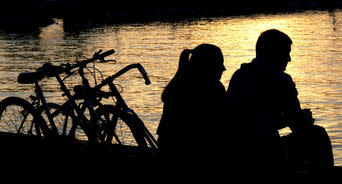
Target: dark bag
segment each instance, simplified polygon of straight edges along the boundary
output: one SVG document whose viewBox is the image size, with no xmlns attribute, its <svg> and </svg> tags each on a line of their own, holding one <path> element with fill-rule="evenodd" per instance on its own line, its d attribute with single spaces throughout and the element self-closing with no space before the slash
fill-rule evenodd
<svg viewBox="0 0 342 184">
<path fill-rule="evenodd" d="M 301 132 L 292 133 L 288 135 L 283 137 L 288 162 L 292 168 L 303 169 L 308 169 L 315 168 L 313 169 L 322 168 L 330 168 L 334 166 L 334 161 L 331 142 L 329 137 L 326 131 L 323 127 L 317 125 L 313 125 L 313 126 L 305 131 Z"/>
</svg>

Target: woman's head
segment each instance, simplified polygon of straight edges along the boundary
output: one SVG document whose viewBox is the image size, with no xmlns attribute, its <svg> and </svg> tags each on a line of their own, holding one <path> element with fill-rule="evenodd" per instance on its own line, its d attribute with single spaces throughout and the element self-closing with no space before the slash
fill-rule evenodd
<svg viewBox="0 0 342 184">
<path fill-rule="evenodd" d="M 182 91 L 183 87 L 188 85 L 189 79 L 191 82 L 196 82 L 193 80 L 199 80 L 199 82 L 213 82 L 221 80 L 222 73 L 226 70 L 223 63 L 224 62 L 223 55 L 220 48 L 214 45 L 208 44 L 201 44 L 192 50 L 186 49 L 180 54 L 178 70 L 173 78 L 166 87 L 162 95 L 162 99 L 163 101 L 168 98 L 169 95 L 175 93 Z"/>
<path fill-rule="evenodd" d="M 202 77 L 213 79 L 215 76 L 215 79 L 220 80 L 222 73 L 226 70 L 224 66 L 224 60 L 222 52 L 220 48 L 214 45 L 210 44 L 201 44 L 194 48 L 191 53 L 190 62 L 189 66 L 192 75 L 199 75 Z M 196 76 L 194 77 L 198 77 L 200 76 Z"/>
</svg>

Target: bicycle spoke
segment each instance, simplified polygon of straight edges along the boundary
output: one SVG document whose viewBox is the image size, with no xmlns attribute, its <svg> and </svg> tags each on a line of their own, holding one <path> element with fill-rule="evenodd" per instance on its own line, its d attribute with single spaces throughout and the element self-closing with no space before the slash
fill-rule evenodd
<svg viewBox="0 0 342 184">
<path fill-rule="evenodd" d="M 21 113 L 23 115 L 23 119 L 20 124 L 19 129 L 18 127 L 17 133 L 19 133 L 22 128 L 27 117 L 28 113 L 25 113 L 24 109 Z M 32 124 L 33 126 L 33 123 Z"/>
<path fill-rule="evenodd" d="M 5 99 L 4 99 L 1 104 L 0 111 L 1 109 L 0 127 L 3 131 L 8 132 L 19 135 L 37 135 L 38 131 L 34 129 L 34 118 L 32 114 L 34 110 L 33 106 L 30 103 L 23 99 L 16 97 L 10 97 Z"/>
</svg>

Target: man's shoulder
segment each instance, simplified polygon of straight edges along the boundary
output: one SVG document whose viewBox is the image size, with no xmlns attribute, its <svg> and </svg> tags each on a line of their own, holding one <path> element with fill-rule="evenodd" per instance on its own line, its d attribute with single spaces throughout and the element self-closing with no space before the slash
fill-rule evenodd
<svg viewBox="0 0 342 184">
<path fill-rule="evenodd" d="M 247 74 L 251 72 L 250 70 L 252 69 L 251 63 L 242 63 L 239 69 L 236 70 L 233 75 L 238 75 Z"/>
<path fill-rule="evenodd" d="M 298 93 L 296 89 L 296 85 L 291 76 L 288 74 L 284 72 L 281 78 L 281 83 L 283 87 L 283 89 L 287 89 L 285 91 L 289 90 L 294 92 L 293 93 L 293 94 L 298 95 Z"/>
</svg>

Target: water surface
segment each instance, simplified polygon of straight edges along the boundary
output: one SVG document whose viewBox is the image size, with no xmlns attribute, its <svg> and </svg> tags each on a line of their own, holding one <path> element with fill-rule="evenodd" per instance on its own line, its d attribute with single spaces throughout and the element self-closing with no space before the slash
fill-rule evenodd
<svg viewBox="0 0 342 184">
<path fill-rule="evenodd" d="M 239 68 L 241 63 L 248 62 L 255 56 L 254 47 L 259 34 L 266 29 L 276 28 L 288 34 L 293 39 L 292 61 L 288 66 L 287 71 L 293 78 L 297 85 L 300 100 L 304 108 L 311 108 L 317 124 L 326 128 L 332 141 L 335 160 L 335 165 L 342 165 L 342 26 L 342 11 L 338 10 L 333 12 L 323 11 L 310 11 L 290 14 L 262 15 L 198 19 L 175 22 L 155 22 L 144 24 L 131 24 L 102 26 L 85 29 L 75 32 L 64 31 L 63 21 L 55 19 L 57 23 L 40 29 L 32 33 L 18 33 L 0 32 L 0 100 L 8 96 L 18 96 L 26 98 L 32 93 L 32 85 L 21 85 L 16 82 L 17 75 L 21 72 L 34 70 L 46 61 L 56 64 L 67 62 L 74 62 L 77 56 L 91 57 L 92 53 L 100 49 L 105 50 L 115 48 L 116 54 L 110 58 L 118 60 L 117 64 L 97 64 L 98 68 L 102 70 L 104 76 L 109 76 L 128 64 L 139 62 L 144 66 L 151 78 L 152 82 L 151 86 L 145 86 L 143 80 L 137 71 L 133 71 L 117 80 L 123 89 L 123 95 L 127 102 L 142 118 L 151 132 L 155 134 L 162 112 L 162 104 L 160 97 L 163 88 L 172 77 L 177 68 L 179 55 L 184 48 L 192 48 L 202 43 L 211 43 L 220 47 L 224 54 L 227 71 L 223 74 L 222 83 L 227 87 L 230 79 L 234 71 Z M 57 83 L 50 79 L 42 82 L 44 88 L 49 101 L 62 102 Z M 76 78 L 69 80 L 69 87 L 80 81 Z M 281 134 L 286 134 L 289 130 L 282 130 Z"/>
</svg>

